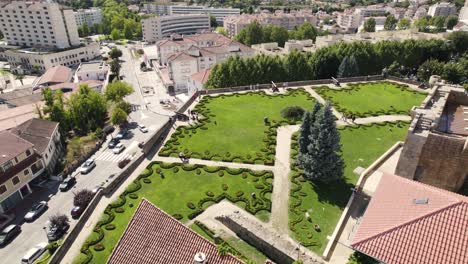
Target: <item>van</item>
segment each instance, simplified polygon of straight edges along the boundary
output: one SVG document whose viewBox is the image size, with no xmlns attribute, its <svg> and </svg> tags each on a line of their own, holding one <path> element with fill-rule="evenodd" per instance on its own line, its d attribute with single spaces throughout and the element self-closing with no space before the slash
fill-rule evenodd
<svg viewBox="0 0 468 264">
<path fill-rule="evenodd" d="M 45 242 L 43 242 L 30 249 L 22 259 L 21 262 L 23 264 L 31 264 L 43 254 L 46 249 L 48 244 Z"/>
<path fill-rule="evenodd" d="M 3 246 L 7 244 L 8 243 L 21 232 L 21 230 L 20 226 L 16 225 L 10 225 L 8 226 L 0 232 L 0 246 Z"/>
</svg>

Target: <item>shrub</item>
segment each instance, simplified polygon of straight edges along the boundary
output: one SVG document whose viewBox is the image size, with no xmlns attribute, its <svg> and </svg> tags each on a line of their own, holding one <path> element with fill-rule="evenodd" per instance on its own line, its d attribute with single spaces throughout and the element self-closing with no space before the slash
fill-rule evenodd
<svg viewBox="0 0 468 264">
<path fill-rule="evenodd" d="M 105 249 L 104 245 L 100 244 L 97 244 L 93 247 L 95 251 L 103 251 Z"/>
<path fill-rule="evenodd" d="M 174 214 L 173 216 L 176 220 L 180 220 L 184 217 L 180 214 Z"/>
<path fill-rule="evenodd" d="M 147 184 L 150 184 L 151 182 L 151 180 L 147 178 L 143 179 L 143 182 Z"/>
<path fill-rule="evenodd" d="M 133 199 L 137 199 L 138 197 L 139 196 L 135 193 L 131 193 L 130 195 L 129 193 L 129 198 Z"/>
<path fill-rule="evenodd" d="M 198 167 L 196 170 L 196 174 L 199 175 L 201 174 L 201 171 Z"/>
<path fill-rule="evenodd" d="M 47 249 L 51 255 L 55 252 L 60 245 L 59 244 L 57 241 L 53 241 L 55 242 L 52 242 L 47 245 Z"/>
<path fill-rule="evenodd" d="M 94 196 L 94 193 L 91 191 L 87 189 L 83 189 L 75 193 L 73 200 L 73 205 L 76 206 L 85 207 L 90 203 Z"/>
<path fill-rule="evenodd" d="M 221 169 L 218 173 L 218 176 L 223 177 L 224 175 L 224 173 Z"/>
<path fill-rule="evenodd" d="M 256 184 L 255 187 L 257 189 L 263 189 L 266 187 L 264 185 L 260 184 Z"/>
<path fill-rule="evenodd" d="M 122 213 L 126 210 L 123 209 L 125 208 L 119 207 L 115 209 L 115 212 L 118 213 Z"/>
<path fill-rule="evenodd" d="M 210 197 L 214 197 L 215 196 L 213 192 L 209 191 L 208 192 L 207 190 L 206 195 Z"/>
<path fill-rule="evenodd" d="M 174 173 L 177 173 L 179 171 L 179 167 L 174 167 L 173 170 Z"/>
<path fill-rule="evenodd" d="M 192 209 L 192 210 L 196 208 L 194 204 L 192 202 L 188 202 L 187 205 L 188 208 Z"/>
<path fill-rule="evenodd" d="M 248 177 L 247 173 L 243 172 L 245 173 L 242 173 L 242 178 L 245 179 Z"/>
<path fill-rule="evenodd" d="M 113 230 L 117 227 L 113 224 L 107 224 L 105 227 L 106 230 Z"/>
<path fill-rule="evenodd" d="M 298 106 L 290 106 L 281 110 L 281 115 L 283 118 L 297 120 L 301 119 L 304 114 L 305 111 L 302 107 Z"/>
<path fill-rule="evenodd" d="M 65 230 L 69 225 L 69 220 L 67 216 L 63 214 L 56 214 L 58 215 L 54 215 L 49 218 L 49 226 L 50 228 L 54 226 L 60 229 Z"/>
<path fill-rule="evenodd" d="M 228 185 L 226 184 L 222 184 L 222 187 L 223 191 L 227 191 L 228 189 Z"/>
<path fill-rule="evenodd" d="M 243 196 L 244 194 L 244 192 L 242 191 L 238 191 L 237 193 L 236 191 L 236 196 L 239 197 Z"/>
</svg>

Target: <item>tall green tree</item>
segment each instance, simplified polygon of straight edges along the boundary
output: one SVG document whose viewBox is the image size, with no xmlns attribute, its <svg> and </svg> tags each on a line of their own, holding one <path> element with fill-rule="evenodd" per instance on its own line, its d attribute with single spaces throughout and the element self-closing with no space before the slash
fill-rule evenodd
<svg viewBox="0 0 468 264">
<path fill-rule="evenodd" d="M 84 135 L 91 131 L 95 131 L 98 127 L 102 127 L 107 113 L 107 105 L 103 96 L 86 85 L 80 85 L 79 90 L 77 93 L 72 94 L 68 102 L 68 107 L 69 115 L 73 130 L 79 134 Z"/>
<path fill-rule="evenodd" d="M 384 29 L 387 30 L 395 30 L 398 20 L 392 15 L 388 15 L 386 19 L 384 25 Z"/>
<path fill-rule="evenodd" d="M 271 33 L 270 38 L 272 42 L 277 42 L 279 46 L 284 47 L 285 42 L 288 40 L 289 36 L 289 34 L 286 28 L 279 26 L 273 26 L 272 29 Z"/>
<path fill-rule="evenodd" d="M 121 31 L 116 28 L 114 28 L 111 32 L 111 39 L 115 41 L 116 40 L 122 39 L 121 38 Z"/>
<path fill-rule="evenodd" d="M 218 23 L 216 19 L 217 18 L 212 15 L 210 15 L 210 27 L 215 28 L 219 27 L 218 26 Z"/>
<path fill-rule="evenodd" d="M 114 102 L 118 102 L 122 101 L 124 97 L 129 95 L 133 93 L 134 91 L 133 87 L 129 84 L 125 82 L 119 81 L 110 83 L 106 88 L 105 95 L 105 96 L 108 101 Z"/>
<path fill-rule="evenodd" d="M 363 31 L 366 32 L 375 32 L 376 22 L 374 18 L 369 18 L 369 19 L 365 21 L 363 28 Z"/>
<path fill-rule="evenodd" d="M 343 178 L 344 164 L 341 153 L 340 135 L 336 127 L 335 121 L 330 104 L 327 103 L 317 117 L 314 128 L 316 130 L 316 134 L 312 133 L 310 138 L 311 142 L 308 147 L 308 154 L 302 164 L 304 171 L 305 177 L 311 180 L 316 180 L 324 182 L 329 182 Z"/>
<path fill-rule="evenodd" d="M 118 126 L 125 124 L 127 121 L 128 115 L 125 111 L 118 107 L 115 107 L 112 112 L 111 115 L 111 121 L 113 125 Z"/>
<path fill-rule="evenodd" d="M 397 26 L 398 29 L 401 30 L 409 29 L 411 25 L 411 21 L 410 20 L 406 18 L 403 18 L 399 20 Z"/>
<path fill-rule="evenodd" d="M 112 60 L 110 64 L 110 68 L 111 72 L 119 78 L 120 74 L 121 65 L 120 64 L 118 60 L 114 59 L 115 60 Z"/>
<path fill-rule="evenodd" d="M 350 56 L 346 56 L 342 61 L 338 69 L 337 76 L 337 77 L 341 78 L 346 77 L 351 77 L 358 76 L 359 74 L 359 68 L 356 60 L 353 54 Z"/>
<path fill-rule="evenodd" d="M 308 159 L 308 148 L 311 143 L 311 138 L 315 137 L 317 133 L 315 125 L 317 118 L 318 113 L 321 111 L 321 104 L 316 101 L 311 112 L 305 112 L 302 123 L 300 128 L 298 140 L 299 149 L 298 158 L 298 163 L 302 165 L 305 160 Z"/>
<path fill-rule="evenodd" d="M 445 25 L 447 29 L 451 30 L 458 22 L 458 17 L 456 16 L 450 15 L 452 16 L 448 16 L 445 21 Z"/>
<path fill-rule="evenodd" d="M 119 59 L 123 55 L 121 50 L 115 47 L 111 49 L 108 54 L 111 59 L 116 60 L 114 59 Z"/>
<path fill-rule="evenodd" d="M 432 22 L 431 24 L 437 28 L 435 29 L 439 32 L 444 31 L 445 25 L 445 17 L 439 16 L 435 16 L 437 17 L 433 17 L 431 22 Z"/>
<path fill-rule="evenodd" d="M 311 39 L 315 41 L 316 37 L 317 37 L 318 33 L 317 29 L 311 24 L 308 22 L 301 24 L 297 29 L 293 29 L 290 33 L 290 38 L 295 39 L 302 40 L 307 39 Z"/>
<path fill-rule="evenodd" d="M 251 45 L 258 44 L 263 42 L 263 31 L 262 27 L 257 20 L 252 22 L 246 28 L 242 29 L 239 34 L 236 38 L 238 41 L 242 43 L 250 46 Z"/>
</svg>

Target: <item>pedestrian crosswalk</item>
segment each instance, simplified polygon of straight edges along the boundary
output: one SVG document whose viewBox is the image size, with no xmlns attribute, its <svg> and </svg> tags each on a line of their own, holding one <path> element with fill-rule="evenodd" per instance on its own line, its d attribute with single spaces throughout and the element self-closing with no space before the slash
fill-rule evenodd
<svg viewBox="0 0 468 264">
<path fill-rule="evenodd" d="M 131 159 L 132 157 L 132 155 L 128 153 L 125 152 L 125 151 L 119 154 L 115 154 L 109 149 L 100 154 L 97 158 L 96 156 L 96 160 L 108 161 L 113 162 L 118 162 L 127 158 Z"/>
</svg>

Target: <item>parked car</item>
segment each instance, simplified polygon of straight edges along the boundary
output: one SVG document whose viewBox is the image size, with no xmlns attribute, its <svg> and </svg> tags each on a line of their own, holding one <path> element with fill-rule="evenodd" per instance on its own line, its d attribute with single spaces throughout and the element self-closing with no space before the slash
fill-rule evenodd
<svg viewBox="0 0 468 264">
<path fill-rule="evenodd" d="M 143 133 L 147 133 L 148 131 L 148 130 L 145 125 L 139 124 L 138 126 L 139 130 Z"/>
<path fill-rule="evenodd" d="M 31 209 L 27 212 L 24 218 L 26 222 L 31 222 L 33 221 L 44 212 L 47 210 L 48 206 L 46 201 L 41 201 L 41 202 L 34 204 Z"/>
<path fill-rule="evenodd" d="M 81 166 L 80 171 L 81 174 L 86 174 L 90 172 L 96 165 L 95 161 L 92 159 L 87 159 L 89 160 L 85 161 L 83 165 Z"/>
<path fill-rule="evenodd" d="M 118 134 L 117 134 L 115 138 L 119 139 L 119 140 L 123 139 L 127 136 L 128 130 L 126 129 L 121 129 Z"/>
<path fill-rule="evenodd" d="M 47 232 L 47 237 L 49 242 L 55 241 L 60 239 L 66 232 L 69 228 L 70 227 L 68 223 L 64 228 L 60 228 L 56 226 L 51 227 Z"/>
<path fill-rule="evenodd" d="M 21 227 L 17 225 L 9 225 L 0 232 L 0 246 L 3 246 L 7 244 L 21 232 Z"/>
<path fill-rule="evenodd" d="M 78 219 L 84 211 L 85 209 L 85 207 L 76 206 L 74 207 L 73 207 L 71 211 L 71 215 L 73 219 Z"/>
<path fill-rule="evenodd" d="M 118 144 L 119 144 L 120 140 L 118 138 L 114 138 L 110 140 L 108 144 L 108 147 L 112 149 L 113 148 Z"/>
<path fill-rule="evenodd" d="M 115 148 L 112 149 L 113 153 L 116 154 L 120 154 L 125 148 L 125 146 L 121 143 L 120 143 L 116 145 Z"/>
<path fill-rule="evenodd" d="M 59 190 L 64 192 L 65 191 L 69 190 L 72 186 L 76 184 L 76 178 L 74 177 L 66 177 L 59 186 Z"/>
<path fill-rule="evenodd" d="M 109 134 L 113 132 L 114 132 L 115 128 L 114 126 L 106 126 L 105 128 L 104 126 L 103 132 L 108 135 Z"/>
<path fill-rule="evenodd" d="M 118 162 L 118 167 L 121 169 L 125 167 L 128 163 L 130 163 L 131 160 L 128 158 L 121 160 Z"/>
<path fill-rule="evenodd" d="M 48 243 L 44 242 L 35 246 L 28 251 L 22 259 L 21 262 L 23 264 L 31 264 L 43 254 L 47 247 Z"/>
</svg>

